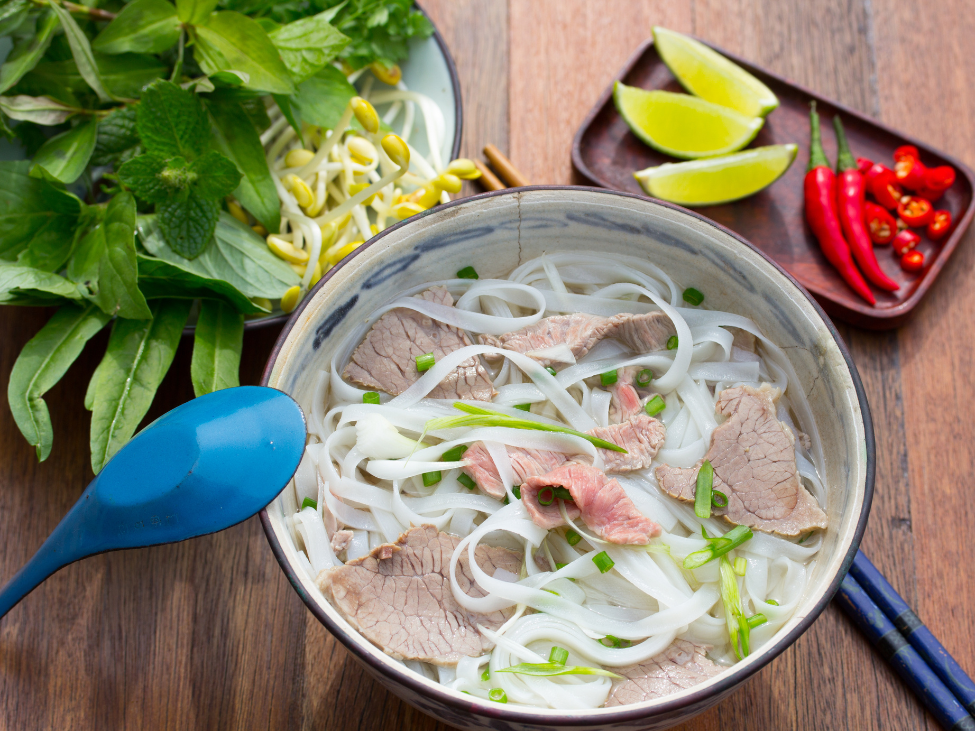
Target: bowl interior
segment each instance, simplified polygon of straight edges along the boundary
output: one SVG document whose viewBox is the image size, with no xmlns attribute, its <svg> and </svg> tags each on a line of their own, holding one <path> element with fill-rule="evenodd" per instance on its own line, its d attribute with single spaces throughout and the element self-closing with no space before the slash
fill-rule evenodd
<svg viewBox="0 0 975 731">
<path fill-rule="evenodd" d="M 716 700 L 787 646 L 817 616 L 834 589 L 859 541 L 872 487 L 872 438 L 859 381 L 831 326 L 804 292 L 762 255 L 714 224 L 676 208 L 624 194 L 581 188 L 538 188 L 467 199 L 407 220 L 372 240 L 322 282 L 285 330 L 265 374 L 267 384 L 291 394 L 310 415 L 317 374 L 328 367 L 335 347 L 368 314 L 406 288 L 447 277 L 471 264 L 482 278 L 503 277 L 522 262 L 550 251 L 612 252 L 643 257 L 666 270 L 681 287 L 693 286 L 706 293 L 708 307 L 751 317 L 771 340 L 786 350 L 809 402 L 824 445 L 830 526 L 804 598 L 793 617 L 767 645 L 710 682 L 656 701 L 613 709 L 571 712 L 504 708 L 504 717 L 545 724 L 583 717 L 604 724 L 635 713 L 648 717 L 707 696 Z M 271 543 L 299 593 L 314 611 L 354 652 L 395 684 L 404 683 L 453 706 L 497 716 L 465 696 L 419 677 L 388 657 L 356 633 L 327 602 L 297 561 L 293 537 L 284 517 L 295 511 L 294 487 L 289 487 L 266 509 L 265 524 Z M 469 720 L 457 725 L 481 726 Z"/>
</svg>

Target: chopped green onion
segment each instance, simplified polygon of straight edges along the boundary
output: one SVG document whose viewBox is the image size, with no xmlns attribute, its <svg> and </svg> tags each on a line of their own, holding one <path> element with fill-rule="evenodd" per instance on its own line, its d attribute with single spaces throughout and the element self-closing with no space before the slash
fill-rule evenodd
<svg viewBox="0 0 975 731">
<path fill-rule="evenodd" d="M 607 635 L 599 642 L 607 647 L 622 648 L 630 647 L 632 643 L 630 639 L 621 639 L 611 635 Z"/>
<path fill-rule="evenodd" d="M 516 499 L 520 500 L 522 499 L 521 492 L 521 485 L 517 485 L 512 487 L 512 492 L 516 498 Z"/>
<path fill-rule="evenodd" d="M 779 604 L 776 600 L 772 599 L 767 599 L 765 603 L 766 603 L 773 606 L 779 606 Z"/>
<path fill-rule="evenodd" d="M 551 487 L 545 487 L 537 493 L 537 500 L 540 505 L 545 506 L 552 505 L 555 499 L 554 489 Z"/>
<path fill-rule="evenodd" d="M 667 344 L 667 350 L 677 350 L 679 342 L 677 335 L 673 335 L 668 339 Z"/>
<path fill-rule="evenodd" d="M 698 290 L 694 288 L 686 288 L 683 293 L 683 300 L 694 306 L 698 306 L 704 301 L 704 295 Z"/>
<path fill-rule="evenodd" d="M 695 515 L 699 518 L 706 519 L 710 518 L 711 512 L 712 493 L 713 483 L 713 469 L 709 460 L 705 460 L 700 469 L 697 476 L 695 498 Z"/>
<path fill-rule="evenodd" d="M 618 371 L 616 370 L 611 371 L 600 374 L 601 384 L 604 386 L 609 386 L 617 383 L 618 379 Z"/>
<path fill-rule="evenodd" d="M 436 471 L 432 472 L 422 473 L 422 478 L 424 486 L 428 487 L 436 484 L 441 481 L 442 477 L 441 471 Z"/>
<path fill-rule="evenodd" d="M 747 563 L 744 557 L 737 557 L 734 562 L 733 567 L 735 573 L 739 576 L 744 576 L 746 572 L 747 567 Z"/>
<path fill-rule="evenodd" d="M 798 544 L 802 544 L 803 543 L 812 535 L 813 531 L 811 531 L 806 534 L 799 539 Z"/>
<path fill-rule="evenodd" d="M 720 591 L 726 618 L 726 624 L 733 649 L 737 657 L 741 659 L 749 654 L 748 641 L 750 628 L 742 612 L 738 581 L 731 564 L 727 559 L 722 557 L 719 562 L 720 578 Z"/>
<path fill-rule="evenodd" d="M 525 404 L 523 404 L 515 405 L 514 408 L 520 410 L 527 412 L 530 412 L 531 406 L 530 402 Z"/>
<path fill-rule="evenodd" d="M 749 527 L 739 525 L 721 537 L 713 538 L 704 537 L 710 542 L 706 548 L 689 554 L 683 561 L 682 565 L 684 569 L 691 570 L 698 568 L 738 547 L 754 535 Z"/>
<path fill-rule="evenodd" d="M 465 473 L 461 473 L 457 478 L 458 482 L 465 487 L 470 490 L 475 490 L 477 486 L 475 481 Z"/>
<path fill-rule="evenodd" d="M 665 400 L 658 394 L 652 397 L 646 404 L 644 408 L 645 412 L 648 416 L 655 416 L 666 408 Z"/>
<path fill-rule="evenodd" d="M 648 387 L 651 383 L 653 379 L 653 372 L 649 369 L 643 369 L 638 372 L 635 379 L 636 385 L 642 388 Z"/>
<path fill-rule="evenodd" d="M 442 454 L 441 461 L 450 462 L 459 461 L 468 448 L 468 445 L 460 444 L 448 450 Z"/>
<path fill-rule="evenodd" d="M 417 372 L 424 372 L 435 366 L 435 358 L 432 352 L 415 357 Z"/>
<path fill-rule="evenodd" d="M 544 591 L 559 597 L 561 596 L 559 593 L 553 590 L 549 589 L 541 589 Z"/>
<path fill-rule="evenodd" d="M 317 501 L 309 497 L 305 497 L 302 502 L 300 509 L 303 510 L 308 507 L 310 507 L 317 510 Z"/>
<path fill-rule="evenodd" d="M 582 666 L 566 666 L 550 663 L 523 663 L 499 670 L 496 672 L 506 672 L 541 677 L 545 677 L 565 675 L 594 675 L 622 679 L 619 675 L 602 669 Z"/>
<path fill-rule="evenodd" d="M 747 618 L 747 623 L 750 628 L 754 628 L 760 626 L 768 621 L 764 614 L 757 613 Z"/>
<path fill-rule="evenodd" d="M 569 564 L 556 562 L 556 570 L 559 570 L 563 568 Z"/>
<path fill-rule="evenodd" d="M 737 615 L 737 619 L 739 630 L 738 637 L 741 649 L 739 655 L 737 646 L 733 638 L 732 645 L 740 659 L 748 656 L 750 652 L 749 646 L 750 626 L 747 619 L 739 610 Z"/>
<path fill-rule="evenodd" d="M 574 530 L 570 529 L 566 533 L 565 537 L 570 546 L 574 546 L 581 541 L 581 535 Z"/>
<path fill-rule="evenodd" d="M 557 499 L 568 500 L 573 500 L 573 497 L 570 492 L 567 488 L 560 486 L 554 487 L 554 494 Z"/>
<path fill-rule="evenodd" d="M 671 555 L 671 549 L 669 545 L 663 544 L 650 544 L 645 547 L 648 552 L 653 553 L 659 553 L 664 554 Z"/>
<path fill-rule="evenodd" d="M 604 550 L 592 557 L 592 560 L 601 573 L 606 573 L 614 567 L 615 563 Z"/>
<path fill-rule="evenodd" d="M 544 369 L 551 375 L 556 377 L 557 373 L 553 367 L 549 366 Z"/>
<path fill-rule="evenodd" d="M 380 404 L 380 396 L 378 392 L 364 392 L 362 398 L 362 402 L 368 404 Z"/>
<path fill-rule="evenodd" d="M 712 496 L 711 498 L 713 507 L 722 508 L 727 507 L 728 503 L 728 498 L 726 494 L 718 490 L 712 490 Z"/>
<path fill-rule="evenodd" d="M 569 655 L 568 651 L 557 646 L 552 646 L 550 653 L 549 662 L 558 665 L 565 666 L 567 660 Z"/>
<path fill-rule="evenodd" d="M 488 696 L 491 701 L 502 703 L 508 703 L 506 694 L 504 690 L 500 688 L 495 688 L 490 690 Z"/>
<path fill-rule="evenodd" d="M 459 270 L 456 274 L 457 278 L 466 279 L 480 279 L 475 269 L 471 266 L 467 266 Z M 686 298 L 686 292 L 685 295 Z"/>
<path fill-rule="evenodd" d="M 489 680 L 490 676 L 490 672 L 489 668 L 485 668 L 485 669 L 481 675 L 481 680 L 485 682 Z"/>
</svg>

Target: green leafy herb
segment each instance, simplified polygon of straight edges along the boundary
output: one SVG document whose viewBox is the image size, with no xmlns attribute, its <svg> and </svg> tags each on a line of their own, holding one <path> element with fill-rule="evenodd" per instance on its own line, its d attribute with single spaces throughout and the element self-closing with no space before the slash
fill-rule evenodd
<svg viewBox="0 0 975 731">
<path fill-rule="evenodd" d="M 0 263 L 0 304 L 10 305 L 48 306 L 61 304 L 66 300 L 81 300 L 85 294 L 77 285 L 58 275 L 31 267 Z"/>
<path fill-rule="evenodd" d="M 194 58 L 206 74 L 227 70 L 233 70 L 246 74 L 248 79 L 244 87 L 269 93 L 290 94 L 294 91 L 294 84 L 276 48 L 263 28 L 254 20 L 242 14 L 230 11 L 222 11 L 210 15 L 205 25 L 195 26 Z"/>
<path fill-rule="evenodd" d="M 105 27 L 92 43 L 92 50 L 107 54 L 117 54 L 129 52 L 158 54 L 166 51 L 177 43 L 181 30 L 180 20 L 173 5 L 165 0 L 134 0 L 123 7 L 114 20 Z"/>
<path fill-rule="evenodd" d="M 268 311 L 222 279 L 204 277 L 185 270 L 165 260 L 138 254 L 138 277 L 139 287 L 147 300 L 164 298 L 205 299 L 216 300 L 231 304 L 237 311 L 245 315 L 252 315 L 264 313 Z"/>
<path fill-rule="evenodd" d="M 297 86 L 297 92 L 290 99 L 296 117 L 310 124 L 331 130 L 338 122 L 349 100 L 357 94 L 355 87 L 351 85 L 341 71 L 331 66 L 327 66 Z"/>
<path fill-rule="evenodd" d="M 325 5 L 332 8 L 327 12 L 331 23 L 340 31 L 352 40 L 341 56 L 355 69 L 377 61 L 389 67 L 408 58 L 410 38 L 427 38 L 433 31 L 433 27 L 424 15 L 415 9 L 411 0 L 325 0 Z"/>
<path fill-rule="evenodd" d="M 176 0 L 176 9 L 179 21 L 189 24 L 199 24 L 205 22 L 210 15 L 216 8 L 218 4 L 217 0 Z"/>
<path fill-rule="evenodd" d="M 282 61 L 297 83 L 305 80 L 323 68 L 339 54 L 349 43 L 350 39 L 334 28 L 328 21 L 325 13 L 300 19 L 269 32 L 269 37 L 280 53 Z"/>
<path fill-rule="evenodd" d="M 61 125 L 80 110 L 55 99 L 45 96 L 16 95 L 7 97 L 0 97 L 0 111 L 11 119 L 30 122 L 40 125 L 49 126 Z"/>
<path fill-rule="evenodd" d="M 111 96 L 102 83 L 97 64 L 89 41 L 87 37 L 67 10 L 58 2 L 49 2 L 52 11 L 57 15 L 69 44 L 73 58 L 81 75 L 103 103 L 111 101 Z"/>
<path fill-rule="evenodd" d="M 305 497 L 302 502 L 300 510 L 303 510 L 309 507 L 317 511 L 317 501 L 309 497 Z"/>
<path fill-rule="evenodd" d="M 73 183 L 80 176 L 87 166 L 95 147 L 97 124 L 96 120 L 88 120 L 69 130 L 48 140 L 34 156 L 34 165 L 43 169 L 52 176 L 63 183 Z"/>
<path fill-rule="evenodd" d="M 9 55 L 6 61 L 0 68 L 0 93 L 5 92 L 13 86 L 29 71 L 37 64 L 49 47 L 55 31 L 59 26 L 58 16 L 51 12 L 44 12 L 37 21 L 37 27 L 34 35 L 16 44 Z"/>
<path fill-rule="evenodd" d="M 479 278 L 477 273 L 473 266 L 466 266 L 457 272 L 456 275 L 458 278 L 467 279 L 473 279 L 475 280 Z"/>
<path fill-rule="evenodd" d="M 218 300 L 203 300 L 195 329 L 191 368 L 191 377 L 196 397 L 219 390 L 239 386 L 239 369 L 243 340 L 244 316 L 234 308 Z"/>
<path fill-rule="evenodd" d="M 136 127 L 136 112 L 134 107 L 118 107 L 101 120 L 98 126 L 95 148 L 90 162 L 95 165 L 111 165 L 128 160 L 136 156 L 140 149 L 140 140 Z"/>
<path fill-rule="evenodd" d="M 526 403 L 528 404 L 519 404 L 514 406 L 515 409 L 522 410 L 520 411 L 530 412 L 531 408 L 531 403 Z"/>
<path fill-rule="evenodd" d="M 563 664 L 550 662 L 546 663 L 522 663 L 496 671 L 520 674 L 538 677 L 549 677 L 565 675 L 584 675 L 599 676 L 622 679 L 622 676 L 603 669 L 583 666 L 567 666 Z"/>
</svg>

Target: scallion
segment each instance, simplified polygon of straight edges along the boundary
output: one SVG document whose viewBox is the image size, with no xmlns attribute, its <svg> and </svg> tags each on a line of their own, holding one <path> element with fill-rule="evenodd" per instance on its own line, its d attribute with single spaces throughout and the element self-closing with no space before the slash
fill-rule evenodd
<svg viewBox="0 0 975 731">
<path fill-rule="evenodd" d="M 617 383 L 618 379 L 618 371 L 616 370 L 611 371 L 600 374 L 600 378 L 602 386 L 609 386 Z"/>
<path fill-rule="evenodd" d="M 611 635 L 607 635 L 599 642 L 607 647 L 622 648 L 631 647 L 632 641 L 628 639 L 621 639 Z"/>
<path fill-rule="evenodd" d="M 719 564 L 720 580 L 719 585 L 730 641 L 736 656 L 741 659 L 749 654 L 748 641 L 750 628 L 742 612 L 738 580 L 729 561 L 725 558 L 721 558 Z"/>
<path fill-rule="evenodd" d="M 475 269 L 471 266 L 467 266 L 459 270 L 456 274 L 457 278 L 466 279 L 480 279 Z"/>
<path fill-rule="evenodd" d="M 490 672 L 489 668 L 485 668 L 485 669 L 481 675 L 481 679 L 483 682 L 487 682 L 490 678 Z"/>
<path fill-rule="evenodd" d="M 779 604 L 776 600 L 772 599 L 768 599 L 764 602 L 766 603 L 773 606 L 779 606 Z"/>
<path fill-rule="evenodd" d="M 550 663 L 523 663 L 498 670 L 497 672 L 505 672 L 540 677 L 547 677 L 565 675 L 595 675 L 620 679 L 620 675 L 598 668 L 579 666 L 567 666 Z"/>
<path fill-rule="evenodd" d="M 515 409 L 521 410 L 526 412 L 530 412 L 531 406 L 530 402 L 525 404 L 519 404 L 514 406 Z"/>
<path fill-rule="evenodd" d="M 726 494 L 718 490 L 712 490 L 712 505 L 717 508 L 723 508 L 728 506 L 728 498 Z"/>
<path fill-rule="evenodd" d="M 452 462 L 459 461 L 468 448 L 468 445 L 460 444 L 448 450 L 442 454 L 441 461 L 448 462 Z"/>
<path fill-rule="evenodd" d="M 378 392 L 364 392 L 362 398 L 362 402 L 366 404 L 380 404 L 380 396 Z"/>
<path fill-rule="evenodd" d="M 475 490 L 477 486 L 475 481 L 465 473 L 461 473 L 457 478 L 458 482 L 465 487 L 470 490 Z"/>
<path fill-rule="evenodd" d="M 799 539 L 798 544 L 802 544 L 803 543 L 811 536 L 813 532 L 811 531 L 810 531 Z"/>
<path fill-rule="evenodd" d="M 698 306 L 704 301 L 704 294 L 695 288 L 688 288 L 683 291 L 683 300 L 694 306 Z"/>
<path fill-rule="evenodd" d="M 508 703 L 506 694 L 504 690 L 500 688 L 494 688 L 489 691 L 488 696 L 491 701 L 502 703 Z"/>
<path fill-rule="evenodd" d="M 564 563 L 556 562 L 556 570 L 559 570 L 563 568 L 569 564 Z"/>
<path fill-rule="evenodd" d="M 747 562 L 745 558 L 741 557 L 737 557 L 734 562 L 733 565 L 734 572 L 739 576 L 744 576 L 746 572 L 747 568 Z"/>
<path fill-rule="evenodd" d="M 677 335 L 673 335 L 668 339 L 667 344 L 667 350 L 677 350 L 679 342 Z"/>
<path fill-rule="evenodd" d="M 642 388 L 648 387 L 651 383 L 653 379 L 653 372 L 649 369 L 643 369 L 638 372 L 635 379 L 636 385 Z"/>
<path fill-rule="evenodd" d="M 581 535 L 574 530 L 570 529 L 566 533 L 565 537 L 570 546 L 574 546 L 581 541 Z"/>
<path fill-rule="evenodd" d="M 666 408 L 665 400 L 658 394 L 652 397 L 646 404 L 644 408 L 645 412 L 648 416 L 655 416 Z"/>
<path fill-rule="evenodd" d="M 558 375 L 556 371 L 553 367 L 549 366 L 544 368 L 550 375 L 554 376 Z"/>
<path fill-rule="evenodd" d="M 712 491 L 713 483 L 713 469 L 709 460 L 705 460 L 698 472 L 696 484 L 695 501 L 695 515 L 702 520 L 710 518 L 711 512 Z"/>
<path fill-rule="evenodd" d="M 565 666 L 567 660 L 569 655 L 568 651 L 563 648 L 556 646 L 552 646 L 550 653 L 549 662 L 558 665 Z"/>
<path fill-rule="evenodd" d="M 308 507 L 310 507 L 317 510 L 317 501 L 309 497 L 305 497 L 302 502 L 300 510 L 303 510 Z"/>
<path fill-rule="evenodd" d="M 560 486 L 554 487 L 554 494 L 557 499 L 568 500 L 573 500 L 573 496 L 567 488 Z"/>
<path fill-rule="evenodd" d="M 555 497 L 554 488 L 546 486 L 537 493 L 537 500 L 540 505 L 545 506 L 549 506 L 553 504 Z"/>
<path fill-rule="evenodd" d="M 415 357 L 417 372 L 424 372 L 435 366 L 435 357 L 432 352 Z"/>
<path fill-rule="evenodd" d="M 682 567 L 688 570 L 696 569 L 713 560 L 722 556 L 742 544 L 753 536 L 751 528 L 739 525 L 721 537 L 709 538 L 705 535 L 709 545 L 705 548 L 690 554 L 683 560 Z"/>
<path fill-rule="evenodd" d="M 757 613 L 747 618 L 748 627 L 752 629 L 766 623 L 768 621 L 764 614 Z"/>
<path fill-rule="evenodd" d="M 442 477 L 442 471 L 435 471 L 433 472 L 422 473 L 422 479 L 424 486 L 428 487 L 436 484 L 441 481 Z"/>
<path fill-rule="evenodd" d="M 605 551 L 603 551 L 593 556 L 592 560 L 601 573 L 606 573 L 614 567 L 615 563 Z"/>
<path fill-rule="evenodd" d="M 520 500 L 522 499 L 521 492 L 521 486 L 517 485 L 512 487 L 512 492 L 516 498 L 516 499 Z"/>
</svg>

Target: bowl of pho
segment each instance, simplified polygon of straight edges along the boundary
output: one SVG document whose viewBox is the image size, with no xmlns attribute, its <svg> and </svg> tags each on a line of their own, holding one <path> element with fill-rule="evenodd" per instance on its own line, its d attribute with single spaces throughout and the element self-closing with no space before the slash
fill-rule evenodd
<svg viewBox="0 0 975 731">
<path fill-rule="evenodd" d="M 432 209 L 385 230 L 330 272 L 292 315 L 267 365 L 263 383 L 291 394 L 304 408 L 309 426 L 306 454 L 290 486 L 261 514 L 265 532 L 283 569 L 310 610 L 384 686 L 425 712 L 463 729 L 668 728 L 719 702 L 797 639 L 833 596 L 863 533 L 874 484 L 874 444 L 868 408 L 856 369 L 832 324 L 806 292 L 778 266 L 738 236 L 692 212 L 629 194 L 579 187 L 534 187 L 475 196 Z"/>
</svg>

